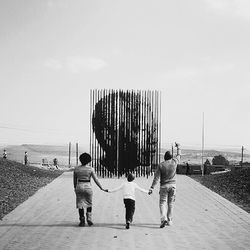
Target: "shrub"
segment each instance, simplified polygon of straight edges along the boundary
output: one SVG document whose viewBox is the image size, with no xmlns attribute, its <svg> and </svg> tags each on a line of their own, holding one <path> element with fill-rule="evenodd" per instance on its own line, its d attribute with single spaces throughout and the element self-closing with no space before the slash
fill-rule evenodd
<svg viewBox="0 0 250 250">
<path fill-rule="evenodd" d="M 229 161 L 222 155 L 217 155 L 219 156 L 214 156 L 212 160 L 212 164 L 215 165 L 222 165 L 227 166 L 229 165 Z"/>
</svg>

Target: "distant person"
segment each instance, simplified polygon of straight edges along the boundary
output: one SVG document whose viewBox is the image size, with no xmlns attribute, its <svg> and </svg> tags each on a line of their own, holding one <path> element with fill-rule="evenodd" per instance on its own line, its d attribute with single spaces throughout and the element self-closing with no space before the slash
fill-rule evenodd
<svg viewBox="0 0 250 250">
<path fill-rule="evenodd" d="M 94 171 L 94 170 L 89 164 L 91 161 L 91 157 L 88 153 L 84 153 L 80 155 L 79 159 L 82 165 L 78 166 L 74 169 L 73 180 L 74 187 L 76 196 L 76 206 L 78 209 L 80 222 L 79 226 L 85 226 L 85 222 L 84 209 L 86 209 L 86 213 L 87 221 L 88 225 L 91 226 L 93 225 L 92 218 L 92 201 L 93 193 L 91 185 L 91 179 L 92 177 L 96 184 L 101 190 L 108 192 L 106 191 L 108 190 L 104 190 L 97 177 Z"/>
<path fill-rule="evenodd" d="M 160 190 L 159 194 L 160 194 L 159 204 L 161 220 L 160 228 L 164 228 L 167 225 L 171 226 L 173 222 L 172 223 L 173 215 L 173 205 L 175 201 L 176 193 L 176 172 L 177 166 L 180 162 L 180 146 L 178 143 L 174 143 L 177 149 L 177 155 L 174 159 L 169 151 L 167 151 L 164 156 L 164 161 L 160 163 L 157 167 L 151 187 L 149 190 L 149 194 L 151 194 L 152 193 L 155 186 L 159 180 L 160 178 Z"/>
<path fill-rule="evenodd" d="M 3 155 L 3 159 L 7 159 L 7 153 L 5 149 L 4 150 Z"/>
<path fill-rule="evenodd" d="M 148 190 L 144 189 L 140 187 L 134 182 L 133 182 L 135 178 L 133 174 L 131 173 L 129 173 L 127 177 L 127 182 L 125 182 L 118 187 L 114 189 L 108 190 L 108 192 L 115 192 L 122 189 L 123 195 L 123 199 L 125 206 L 125 215 L 126 225 L 126 229 L 129 229 L 131 224 L 133 220 L 133 216 L 135 211 L 135 189 L 137 189 L 145 193 L 148 193 Z"/>
<path fill-rule="evenodd" d="M 189 175 L 190 173 L 190 166 L 188 162 L 186 164 L 186 175 Z"/>
<path fill-rule="evenodd" d="M 204 164 L 204 174 L 206 175 L 208 172 L 209 166 L 211 166 L 211 164 L 209 160 L 207 158 Z"/>
<path fill-rule="evenodd" d="M 54 166 L 57 170 L 58 168 L 58 162 L 57 158 L 54 158 L 53 161 Z"/>
<path fill-rule="evenodd" d="M 27 150 L 24 155 L 24 164 L 27 165 L 28 163 L 28 157 Z"/>
</svg>

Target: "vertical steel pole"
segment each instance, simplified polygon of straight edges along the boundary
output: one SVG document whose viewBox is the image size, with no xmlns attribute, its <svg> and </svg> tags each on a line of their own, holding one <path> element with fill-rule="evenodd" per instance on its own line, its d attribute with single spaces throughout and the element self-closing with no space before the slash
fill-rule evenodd
<svg viewBox="0 0 250 250">
<path fill-rule="evenodd" d="M 76 143 L 76 166 L 78 166 L 78 143 Z"/>
<path fill-rule="evenodd" d="M 136 145 L 137 143 L 137 157 L 136 155 L 137 167 L 140 172 L 140 126 L 139 122 L 140 112 L 140 94 L 139 90 L 137 90 L 136 95 L 136 131 L 138 134 L 137 133 L 137 137 L 136 141 L 137 139 Z"/>
<path fill-rule="evenodd" d="M 96 137 L 95 135 L 94 144 L 94 160 L 93 158 L 95 169 L 97 170 L 97 174 L 98 174 L 98 170 L 96 162 Z M 97 94 L 98 90 L 95 90 L 95 98 L 94 96 L 95 100 L 94 104 L 95 102 L 95 106 L 96 105 L 98 101 L 97 96 Z M 95 118 L 97 114 L 96 113 L 96 108 L 95 111 Z M 96 124 L 95 125 L 96 127 Z"/>
<path fill-rule="evenodd" d="M 159 108 L 160 106 L 159 111 L 159 137 L 158 135 L 159 141 L 159 152 L 161 152 L 161 121 L 162 123 L 161 118 L 161 108 L 162 110 L 161 103 L 161 91 L 159 91 Z M 160 157 L 159 160 L 160 162 Z M 160 163 L 159 161 L 158 164 Z"/>
<path fill-rule="evenodd" d="M 159 107 L 158 106 L 159 102 L 158 97 L 158 93 L 156 90 L 156 115 L 155 113 L 156 117 L 156 126 L 157 142 L 157 152 L 156 161 L 156 165 L 160 164 L 159 163 L 160 154 L 159 149 L 159 116 L 158 118 L 159 111 L 158 113 L 159 109 L 158 109 Z"/>
<path fill-rule="evenodd" d="M 202 155 L 201 160 L 201 165 L 202 177 L 204 174 L 204 166 L 203 162 L 204 148 L 204 113 L 203 111 L 202 118 L 202 148 L 201 157 Z"/>
<path fill-rule="evenodd" d="M 89 151 L 92 159 L 92 146 L 91 148 L 92 140 L 92 135 L 91 137 L 92 131 L 91 127 L 92 121 L 91 122 L 92 107 L 92 89 L 90 89 L 90 101 L 89 116 L 90 121 L 89 128 L 89 137 L 90 135 L 89 140 Z"/>
<path fill-rule="evenodd" d="M 119 98 L 120 92 L 120 88 L 118 91 L 117 89 L 116 96 L 116 162 L 114 172 L 115 174 L 118 168 L 119 160 L 118 162 L 119 156 L 119 141 L 120 140 L 119 133 L 120 129 L 119 125 L 120 127 L 119 121 L 120 123 L 120 107 L 119 103 L 120 97 Z"/>
<path fill-rule="evenodd" d="M 100 167 L 97 161 L 98 161 L 98 142 L 96 137 L 95 139 L 95 165 L 97 169 L 97 173 L 100 177 Z M 97 90 L 96 97 L 97 98 L 96 103 L 98 103 L 100 99 L 100 90 Z"/>
<path fill-rule="evenodd" d="M 93 157 L 94 159 L 94 132 L 93 127 L 95 126 L 92 122 L 93 117 L 94 119 L 95 113 L 95 106 L 93 105 L 95 105 L 94 101 L 95 103 L 95 99 L 94 97 L 96 96 L 94 96 L 95 94 L 95 90 L 92 90 L 92 94 L 91 97 L 92 95 L 91 102 L 92 100 L 91 107 L 91 155 L 92 159 L 91 164 L 92 167 L 96 167 L 94 165 Z"/>
</svg>

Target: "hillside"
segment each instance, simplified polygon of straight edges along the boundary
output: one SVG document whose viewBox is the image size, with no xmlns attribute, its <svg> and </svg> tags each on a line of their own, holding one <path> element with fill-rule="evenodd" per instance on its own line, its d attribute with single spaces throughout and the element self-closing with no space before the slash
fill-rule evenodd
<svg viewBox="0 0 250 250">
<path fill-rule="evenodd" d="M 24 159 L 24 152 L 27 151 L 28 153 L 28 160 L 30 164 L 35 164 L 42 163 L 42 159 L 47 159 L 47 161 L 51 164 L 53 164 L 53 159 L 56 158 L 58 159 L 59 166 L 66 166 L 68 165 L 69 157 L 69 149 L 67 144 L 63 145 L 43 145 L 27 144 L 23 144 L 21 145 L 10 145 L 5 147 L 0 148 L 1 150 L 6 149 L 7 151 L 9 161 L 10 160 L 16 161 L 22 163 L 23 163 Z M 75 145 L 72 145 L 71 150 L 71 163 L 73 166 L 76 162 L 76 158 Z M 79 152 L 83 152 L 84 149 L 80 147 Z"/>
<path fill-rule="evenodd" d="M 216 150 L 210 149 L 208 150 L 204 150 L 203 154 L 203 158 L 204 160 L 208 159 L 211 162 L 214 156 L 218 155 L 222 155 L 231 162 L 234 163 L 239 163 L 241 160 L 241 153 L 239 148 L 239 152 L 234 152 L 222 150 Z M 184 162 L 188 162 L 197 164 L 201 164 L 201 159 L 202 153 L 201 155 L 201 150 L 193 149 L 188 149 L 182 148 L 181 155 L 181 161 Z M 244 162 L 248 161 L 249 163 L 250 161 L 250 154 L 244 154 Z M 161 149 L 161 150 L 162 158 L 167 149 Z"/>
<path fill-rule="evenodd" d="M 37 168 L 29 166 L 27 167 L 22 164 L 13 161 L 0 159 L 0 220 L 6 214 L 13 210 L 16 207 L 23 202 L 32 195 L 38 190 L 49 183 L 58 176 L 62 174 L 62 171 L 57 170 L 53 171 Z"/>
<path fill-rule="evenodd" d="M 63 145 L 44 145 L 26 144 L 21 145 L 11 145 L 4 147 L 0 147 L 1 152 L 5 148 L 8 154 L 8 159 L 23 163 L 24 153 L 26 150 L 28 153 L 28 162 L 36 164 L 41 163 L 43 158 L 47 159 L 50 164 L 53 164 L 53 159 L 56 158 L 58 159 L 59 166 L 68 166 L 69 158 L 69 149 L 67 144 Z M 215 150 L 211 149 L 209 150 L 204 150 L 204 160 L 208 159 L 211 161 L 214 156 L 221 154 L 223 155 L 230 161 L 237 163 L 241 160 L 241 153 L 239 148 L 239 152 L 230 152 L 223 150 Z M 201 150 L 193 149 L 182 148 L 182 155 L 181 162 L 188 162 L 196 164 L 201 164 Z M 76 159 L 75 145 L 72 145 L 71 152 L 71 165 L 75 165 Z M 89 152 L 88 146 L 81 146 L 80 144 L 79 154 L 83 152 Z M 244 157 L 244 161 L 250 162 L 250 155 L 245 153 Z M 163 159 L 163 156 L 167 149 L 162 147 L 161 152 L 161 159 Z"/>
</svg>

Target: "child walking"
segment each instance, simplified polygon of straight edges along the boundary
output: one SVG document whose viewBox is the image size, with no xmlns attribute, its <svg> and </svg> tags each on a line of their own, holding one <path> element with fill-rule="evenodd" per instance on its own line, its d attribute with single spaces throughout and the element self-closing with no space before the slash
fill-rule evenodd
<svg viewBox="0 0 250 250">
<path fill-rule="evenodd" d="M 148 190 L 144 189 L 139 186 L 134 182 L 133 181 L 135 178 L 133 174 L 131 173 L 129 173 L 127 177 L 127 182 L 124 182 L 123 184 L 116 188 L 111 190 L 108 190 L 108 192 L 115 192 L 122 189 L 123 193 L 123 199 L 125 206 L 125 213 L 126 225 L 126 229 L 129 229 L 130 227 L 130 223 L 132 223 L 135 210 L 135 189 L 137 189 L 145 193 L 148 193 Z"/>
</svg>

